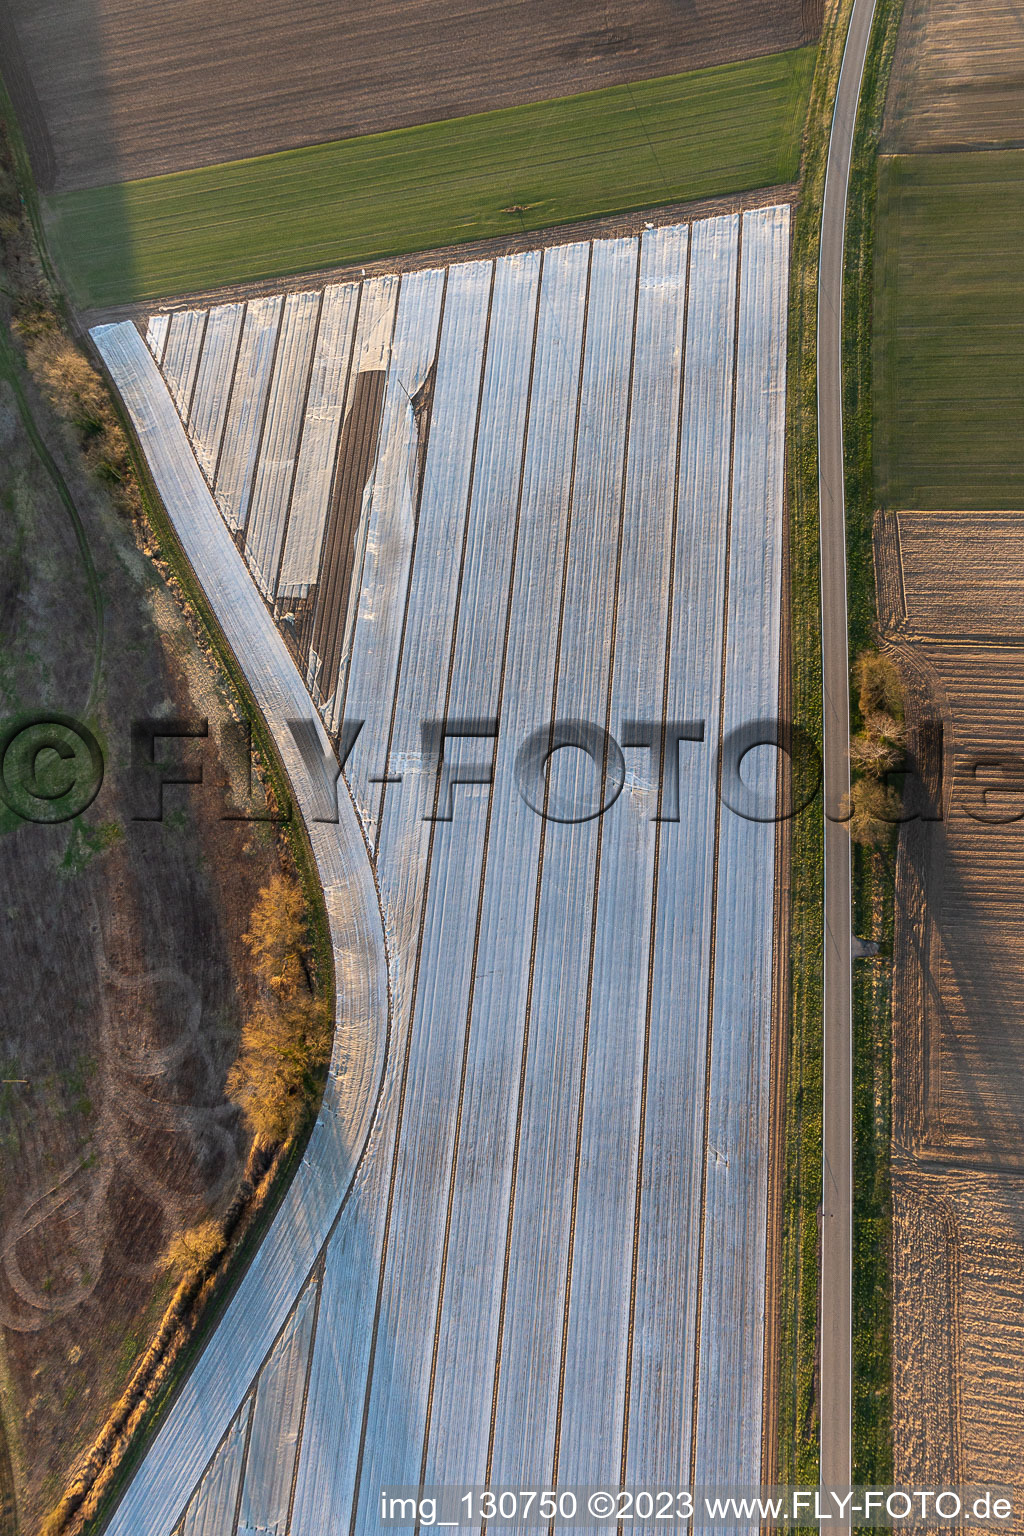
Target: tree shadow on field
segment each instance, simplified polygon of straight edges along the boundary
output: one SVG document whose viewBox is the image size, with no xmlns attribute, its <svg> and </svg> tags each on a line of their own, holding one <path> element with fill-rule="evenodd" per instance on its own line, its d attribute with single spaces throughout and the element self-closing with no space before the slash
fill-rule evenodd
<svg viewBox="0 0 1024 1536">
<path fill-rule="evenodd" d="M 1024 955 L 1013 955 L 992 936 L 993 907 L 980 904 L 960 874 L 958 844 L 972 833 L 949 828 L 946 822 L 917 822 L 905 828 L 902 855 L 926 897 L 926 919 L 922 927 L 907 910 L 897 884 L 898 911 L 922 976 L 925 1005 L 925 1039 L 939 1028 L 946 1061 L 940 1071 L 955 1074 L 955 1086 L 969 1112 L 967 1118 L 986 1147 L 985 1162 L 1006 1163 L 1024 1173 L 1024 1099 L 1015 1088 L 1024 1078 L 1024 1030 L 1020 1025 L 1024 992 Z M 947 1153 L 952 1158 L 977 1156 L 951 1140 Z M 941 1123 L 933 1123 L 928 1142 L 941 1142 L 944 1133 Z M 1020 862 L 1024 874 L 1024 828 L 1021 824 Z M 953 807 L 951 815 L 960 822 L 967 819 Z M 984 1092 L 979 1083 L 979 1072 L 986 1074 Z M 925 1087 L 926 1098 L 935 1090 Z"/>
<path fill-rule="evenodd" d="M 1020 905 L 1016 891 L 999 892 L 998 881 L 1024 886 L 1024 820 L 1008 825 L 975 822 L 965 809 L 963 775 L 954 781 L 944 821 L 913 821 L 903 827 L 898 858 L 904 865 L 896 882 L 897 921 L 900 925 L 904 962 L 916 965 L 920 979 L 920 1020 L 902 1020 L 905 1045 L 920 1051 L 918 1104 L 894 1105 L 894 1138 L 898 1120 L 917 1128 L 924 1144 L 914 1148 L 914 1135 L 902 1142 L 919 1163 L 936 1160 L 952 1168 L 1024 1176 L 1024 1094 L 1024 945 L 1013 941 Z M 976 869 L 988 868 L 993 900 L 964 878 L 963 861 L 969 854 Z M 1006 1202 L 1017 1240 L 1024 1246 L 1024 1206 Z M 920 911 L 907 902 L 916 885 L 923 899 Z M 894 1016 L 894 1052 L 900 1049 L 901 1020 Z M 993 930 L 998 922 L 1006 937 Z"/>
<path fill-rule="evenodd" d="M 118 183 L 122 173 L 124 125 L 116 120 L 110 87 L 112 50 L 119 45 L 114 20 L 104 17 L 102 0 L 0 0 L 0 74 L 28 154 L 50 248 L 77 305 L 95 303 L 102 293 L 109 303 L 131 295 L 135 270 L 132 232 L 124 188 Z M 145 77 L 140 75 L 139 91 L 145 93 Z"/>
<path fill-rule="evenodd" d="M 917 997 L 906 1004 L 904 1018 L 894 1009 L 893 1135 L 896 1143 L 915 1156 L 971 1166 L 1024 1170 L 1024 1098 L 1017 1088 L 1024 1074 L 1024 946 L 1015 943 L 1016 915 L 1024 895 L 1024 821 L 996 822 L 992 814 L 1014 814 L 1020 803 L 1016 778 L 1005 783 L 1015 799 L 987 805 L 972 765 L 1004 756 L 987 740 L 958 739 L 958 720 L 936 671 L 911 647 L 900 654 L 912 734 L 911 755 L 919 758 L 918 786 L 929 786 L 924 800 L 905 796 L 907 811 L 933 815 L 940 804 L 943 819 L 910 819 L 901 828 L 894 880 L 897 924 L 894 964 Z M 996 773 L 984 776 L 985 788 L 1000 783 Z"/>
<path fill-rule="evenodd" d="M 908 987 L 910 1001 L 902 1016 L 893 992 L 893 1149 L 903 1154 L 892 1169 L 893 1195 L 909 1179 L 910 1199 L 922 1207 L 944 1256 L 947 1291 L 939 1288 L 936 1269 L 911 1267 L 907 1291 L 892 1296 L 903 1331 L 894 1330 L 893 1349 L 903 1363 L 904 1412 L 913 1415 L 915 1432 L 903 1446 L 928 1444 L 932 1458 L 944 1447 L 954 1467 L 961 1467 L 960 1437 L 982 1432 L 978 1406 L 989 1367 L 997 1381 L 1012 1367 L 1024 1320 L 1014 1279 L 1024 1261 L 1024 1099 L 1024 945 L 1008 919 L 1012 903 L 994 903 L 963 879 L 962 860 L 973 830 L 1019 836 L 1012 862 L 1024 875 L 1024 820 L 1013 827 L 974 828 L 958 805 L 955 785 L 949 822 L 911 823 L 901 833 L 896 922 L 901 932 L 894 965 L 917 969 L 920 987 Z M 944 1395 L 936 1335 L 949 1338 Z M 994 890 L 1005 876 L 1005 858 L 989 865 Z M 983 1342 L 977 1331 L 987 1314 L 993 1330 L 991 1342 Z M 999 1398 L 990 1409 L 1012 1419 L 1014 1410 Z M 924 907 L 905 898 L 919 880 Z M 919 1472 L 937 1475 L 928 1459 Z M 991 1286 L 1001 1302 L 986 1300 Z"/>
</svg>

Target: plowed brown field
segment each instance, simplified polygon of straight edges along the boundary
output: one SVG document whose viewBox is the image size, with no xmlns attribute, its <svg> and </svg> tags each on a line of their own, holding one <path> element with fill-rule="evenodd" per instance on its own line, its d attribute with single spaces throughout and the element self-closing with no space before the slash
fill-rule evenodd
<svg viewBox="0 0 1024 1536">
<path fill-rule="evenodd" d="M 0 0 L 0 54 L 43 190 L 94 186 L 555 97 L 788 49 L 813 39 L 820 25 L 821 0 L 644 0 L 632 6 L 594 8 L 584 0 L 554 6 L 546 0 L 484 0 L 470 8 L 426 0 L 290 0 L 219 0 L 216 5 L 167 5 L 156 0 Z"/>
<path fill-rule="evenodd" d="M 1020 1411 L 1024 1359 L 1024 831 L 1024 514 L 899 513 L 882 518 L 875 537 L 881 623 L 906 680 L 909 716 L 915 725 L 940 716 L 944 734 L 944 819 L 908 823 L 901 836 L 897 867 L 897 920 L 893 994 L 894 1382 L 896 1481 L 1015 1482 L 1024 1463 L 1024 1419 Z"/>
<path fill-rule="evenodd" d="M 887 104 L 884 148 L 905 153 L 1024 145 L 1024 123 L 1021 112 L 1021 80 L 1024 75 L 1024 10 L 1018 0 L 906 0 Z"/>
</svg>

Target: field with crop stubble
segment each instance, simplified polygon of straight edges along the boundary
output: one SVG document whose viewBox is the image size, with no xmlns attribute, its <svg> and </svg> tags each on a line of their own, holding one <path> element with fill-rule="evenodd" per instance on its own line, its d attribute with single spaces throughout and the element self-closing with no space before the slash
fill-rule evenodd
<svg viewBox="0 0 1024 1536">
<path fill-rule="evenodd" d="M 893 979 L 894 1398 L 895 1476 L 903 1482 L 937 1477 L 966 1482 L 1011 1482 L 1024 1454 L 1018 1403 L 1020 1360 L 1024 1350 L 1024 1168 L 1019 1084 L 1024 1072 L 1024 956 L 1018 916 L 1024 895 L 1024 841 L 1020 764 L 1024 741 L 1019 682 L 1024 665 L 1024 514 L 898 513 L 884 518 L 876 541 L 881 619 L 907 684 L 908 716 L 914 726 L 930 718 L 944 724 L 944 820 L 909 822 L 902 832 L 896 873 L 897 919 Z"/>
</svg>

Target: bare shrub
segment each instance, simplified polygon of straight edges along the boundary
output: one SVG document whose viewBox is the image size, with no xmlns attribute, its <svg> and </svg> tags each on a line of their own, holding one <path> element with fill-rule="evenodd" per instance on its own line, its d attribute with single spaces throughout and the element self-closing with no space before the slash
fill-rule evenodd
<svg viewBox="0 0 1024 1536">
<path fill-rule="evenodd" d="M 864 729 L 868 734 L 884 740 L 901 749 L 905 749 L 908 741 L 908 732 L 905 722 L 884 711 L 875 711 L 866 716 Z"/>
<path fill-rule="evenodd" d="M 891 840 L 901 812 L 901 799 L 896 790 L 874 779 L 865 777 L 855 783 L 849 796 L 844 798 L 843 811 L 849 818 L 849 830 L 852 841 L 863 846 L 881 848 L 887 845 Z"/>
<path fill-rule="evenodd" d="M 331 1030 L 325 1002 L 315 997 L 305 956 L 304 901 L 299 887 L 284 875 L 275 875 L 260 892 L 245 939 L 264 993 L 243 1024 L 239 1054 L 227 1077 L 227 1095 L 238 1105 L 257 1144 L 269 1147 L 291 1138 L 301 1122 L 316 1075 L 330 1054 Z"/>
<path fill-rule="evenodd" d="M 857 658 L 853 666 L 853 675 L 858 694 L 858 703 L 861 714 L 865 719 L 878 711 L 902 720 L 904 714 L 903 693 L 899 672 L 891 658 L 878 652 L 865 650 Z"/>
<path fill-rule="evenodd" d="M 258 975 L 275 992 L 291 990 L 302 980 L 308 980 L 303 962 L 305 937 L 303 896 L 296 883 L 283 874 L 275 874 L 266 887 L 262 888 L 250 918 L 249 931 L 241 936 L 249 949 Z"/>
<path fill-rule="evenodd" d="M 26 361 L 32 377 L 55 411 L 74 428 L 89 469 L 112 490 L 116 501 L 133 516 L 141 507 L 137 487 L 132 474 L 127 443 L 104 383 L 87 357 L 81 352 L 61 326 L 57 316 L 45 301 L 40 300 L 22 307 L 14 326 L 24 346 Z"/>
<path fill-rule="evenodd" d="M 205 1273 L 219 1258 L 224 1248 L 224 1238 L 221 1225 L 215 1218 L 209 1218 L 198 1225 L 177 1234 L 170 1240 L 161 1258 L 162 1267 L 186 1277 L 197 1277 Z"/>
<path fill-rule="evenodd" d="M 881 846 L 889 839 L 891 817 L 887 822 L 885 808 L 889 796 L 894 797 L 898 808 L 899 796 L 885 784 L 886 775 L 904 767 L 908 736 L 903 716 L 902 690 L 897 669 L 888 657 L 872 651 L 864 651 L 857 657 L 853 669 L 863 727 L 850 741 L 850 765 L 861 777 L 855 785 L 847 808 L 853 811 L 851 834 L 855 841 L 871 846 Z"/>
<path fill-rule="evenodd" d="M 851 738 L 850 749 L 851 766 L 859 773 L 878 779 L 888 772 L 896 770 L 901 764 L 903 759 L 903 750 L 881 737 L 865 732 Z"/>
</svg>

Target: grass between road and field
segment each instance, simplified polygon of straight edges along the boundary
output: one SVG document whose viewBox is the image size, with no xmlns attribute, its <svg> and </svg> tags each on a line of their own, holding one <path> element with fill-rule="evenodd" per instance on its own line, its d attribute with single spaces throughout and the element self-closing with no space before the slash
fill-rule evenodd
<svg viewBox="0 0 1024 1536">
<path fill-rule="evenodd" d="M 774 1479 L 779 1482 L 812 1483 L 818 1480 L 817 1350 L 818 1338 L 819 1213 L 822 1170 L 822 989 L 823 831 L 819 801 L 792 822 L 790 853 L 790 950 L 786 1077 L 782 1155 L 784 1159 L 775 1348 L 777 1365 Z M 817 450 L 816 320 L 821 214 L 830 125 L 852 0 L 828 0 L 810 97 L 801 176 L 801 196 L 794 232 L 789 320 L 788 377 L 789 582 L 791 637 L 789 704 L 790 715 L 821 744 L 822 696 Z"/>
<path fill-rule="evenodd" d="M 853 1481 L 886 1484 L 892 1480 L 892 1217 L 889 1175 L 891 1112 L 891 965 L 894 912 L 894 856 L 892 850 L 853 845 L 853 910 L 855 933 L 879 943 L 879 957 L 855 961 L 853 991 L 853 1100 L 854 1160 L 853 1243 Z M 872 354 L 877 168 L 887 91 L 904 0 L 878 0 L 861 96 L 848 198 L 844 283 L 844 427 L 849 645 L 851 659 L 875 646 L 877 617 L 872 535 L 876 502 L 872 465 Z"/>
<path fill-rule="evenodd" d="M 48 239 L 76 303 L 84 308 L 153 299 L 239 281 L 270 278 L 536 229 L 602 215 L 750 190 L 795 179 L 815 53 L 813 46 L 738 63 L 354 139 L 338 141 L 166 176 L 56 195 L 45 204 Z"/>
<path fill-rule="evenodd" d="M 879 945 L 878 957 L 854 961 L 853 1119 L 855 1150 L 853 1225 L 853 1481 L 882 1486 L 893 1481 L 892 1322 L 892 1202 L 890 1176 L 891 1113 L 891 1008 L 895 862 L 893 852 L 854 848 L 854 921 L 857 934 L 872 937 Z"/>
<path fill-rule="evenodd" d="M 1024 289 L 1024 257 L 1020 213 L 1024 195 L 1024 150 L 884 157 L 880 163 L 878 202 L 878 253 L 875 304 L 875 462 L 879 499 L 889 509 L 941 510 L 1014 509 L 1024 506 L 1024 316 L 1009 297 Z"/>
</svg>

